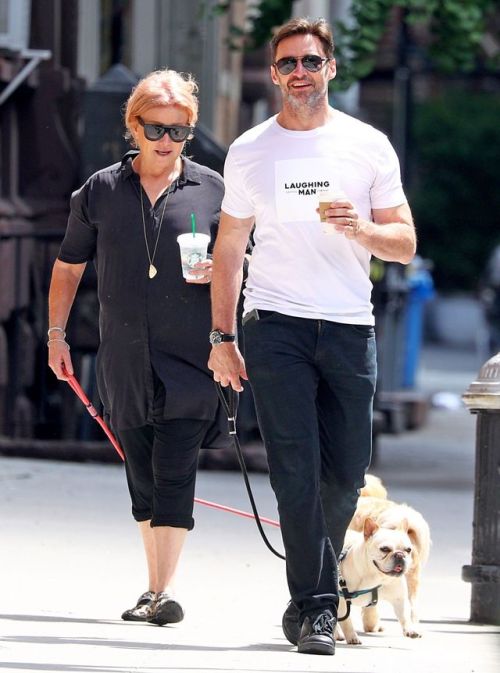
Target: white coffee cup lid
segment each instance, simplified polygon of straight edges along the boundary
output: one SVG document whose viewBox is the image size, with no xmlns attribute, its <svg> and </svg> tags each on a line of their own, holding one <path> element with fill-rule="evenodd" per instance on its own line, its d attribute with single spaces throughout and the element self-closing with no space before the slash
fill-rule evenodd
<svg viewBox="0 0 500 673">
<path fill-rule="evenodd" d="M 181 234 L 177 236 L 177 240 L 179 244 L 188 245 L 193 242 L 202 243 L 207 242 L 207 245 L 210 240 L 210 236 L 206 234 L 197 232 L 195 233 L 187 233 Z"/>
<path fill-rule="evenodd" d="M 319 195 L 319 202 L 332 202 L 336 200 L 345 198 L 346 194 L 340 189 L 321 193 Z"/>
</svg>

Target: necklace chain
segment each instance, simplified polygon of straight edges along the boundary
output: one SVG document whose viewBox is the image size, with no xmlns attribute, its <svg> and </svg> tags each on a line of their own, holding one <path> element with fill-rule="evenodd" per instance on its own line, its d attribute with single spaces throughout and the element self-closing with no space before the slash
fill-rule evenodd
<svg viewBox="0 0 500 673">
<path fill-rule="evenodd" d="M 159 240 L 162 225 L 166 207 L 169 196 L 172 190 L 173 182 L 169 187 L 164 202 L 161 217 L 152 255 L 151 255 L 147 238 L 146 225 L 145 220 L 143 200 L 143 188 L 141 183 L 140 186 L 140 192 L 141 208 L 143 227 L 144 238 L 149 262 L 149 266 L 148 275 L 151 280 L 157 273 L 157 269 L 153 264 Z"/>
</svg>

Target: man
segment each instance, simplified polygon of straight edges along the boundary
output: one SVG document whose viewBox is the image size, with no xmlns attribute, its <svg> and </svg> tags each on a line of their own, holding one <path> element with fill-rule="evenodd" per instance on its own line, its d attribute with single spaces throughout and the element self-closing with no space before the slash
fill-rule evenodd
<svg viewBox="0 0 500 673">
<path fill-rule="evenodd" d="M 332 34 L 326 21 L 295 18 L 280 28 L 271 42 L 271 79 L 280 89 L 283 104 L 279 114 L 243 134 L 230 148 L 225 167 L 226 190 L 214 258 L 212 289 L 213 330 L 210 337 L 213 346 L 209 362 L 215 380 L 240 392 L 242 379 L 250 379 L 269 464 L 271 483 L 278 502 L 291 601 L 282 621 L 286 637 L 303 653 L 334 654 L 334 632 L 338 599 L 336 559 L 370 461 L 372 407 L 376 376 L 376 359 L 369 267 L 371 253 L 382 260 L 409 263 L 415 254 L 416 238 L 410 211 L 401 184 L 398 160 L 387 138 L 377 130 L 328 106 L 328 84 L 336 75 Z M 254 224 L 255 244 L 246 285 L 244 317 L 245 362 L 235 340 L 235 313 L 246 241 Z M 337 192 L 326 212 L 327 221 L 322 226 L 317 210 L 322 193 Z"/>
</svg>

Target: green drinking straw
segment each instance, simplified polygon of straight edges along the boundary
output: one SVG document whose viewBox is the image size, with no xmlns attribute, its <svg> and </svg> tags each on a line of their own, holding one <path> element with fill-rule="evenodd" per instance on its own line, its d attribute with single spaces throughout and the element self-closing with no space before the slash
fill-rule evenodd
<svg viewBox="0 0 500 673">
<path fill-rule="evenodd" d="M 192 213 L 191 214 L 191 220 L 192 234 L 194 238 L 196 234 L 196 220 L 194 212 Z"/>
</svg>

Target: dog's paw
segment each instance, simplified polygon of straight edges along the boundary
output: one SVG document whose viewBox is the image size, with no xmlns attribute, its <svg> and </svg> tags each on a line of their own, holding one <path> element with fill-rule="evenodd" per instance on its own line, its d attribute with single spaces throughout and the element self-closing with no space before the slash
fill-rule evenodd
<svg viewBox="0 0 500 673">
<path fill-rule="evenodd" d="M 343 641 L 345 640 L 347 644 L 352 645 L 358 645 L 362 643 L 349 620 L 342 625 L 342 627 L 336 626 L 335 635 L 335 641 Z"/>
<path fill-rule="evenodd" d="M 371 633 L 375 633 L 384 632 L 384 627 L 379 623 L 377 623 L 373 625 L 369 624 L 365 624 L 364 627 L 365 632 Z"/>
<path fill-rule="evenodd" d="M 347 644 L 352 645 L 360 645 L 363 643 L 362 642 L 357 634 L 355 633 L 354 635 L 349 637 L 347 640 Z"/>
<path fill-rule="evenodd" d="M 422 636 L 423 635 L 412 628 L 409 629 L 405 629 L 404 631 L 404 635 L 407 637 L 412 638 L 421 638 Z"/>
</svg>

